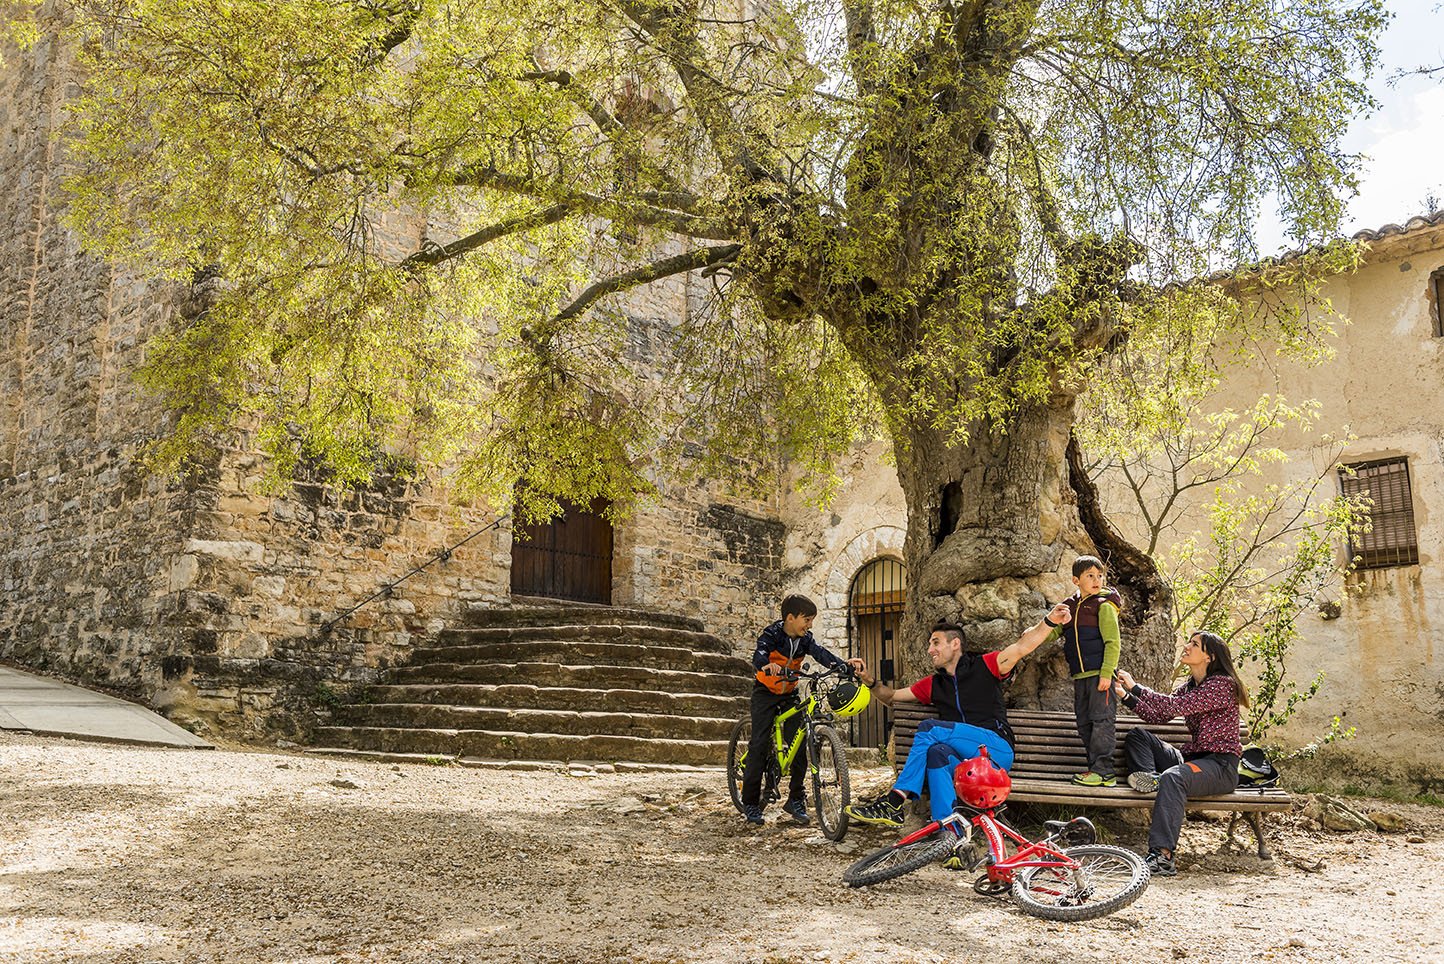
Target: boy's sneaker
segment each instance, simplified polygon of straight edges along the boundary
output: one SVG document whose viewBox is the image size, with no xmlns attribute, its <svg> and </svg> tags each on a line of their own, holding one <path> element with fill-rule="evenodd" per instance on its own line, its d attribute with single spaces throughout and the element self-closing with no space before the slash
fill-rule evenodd
<svg viewBox="0 0 1444 964">
<path fill-rule="evenodd" d="M 889 793 L 871 802 L 858 806 L 849 806 L 844 810 L 848 815 L 862 823 L 900 829 L 904 821 L 903 807 L 893 802 Z"/>
<path fill-rule="evenodd" d="M 1158 789 L 1159 779 L 1156 773 L 1144 771 L 1135 771 L 1127 776 L 1127 784 L 1134 790 L 1141 793 L 1153 793 Z"/>
<path fill-rule="evenodd" d="M 747 823 L 755 825 L 762 825 L 764 822 L 763 812 L 760 806 L 752 805 L 744 805 L 743 810 L 744 817 Z"/>
<path fill-rule="evenodd" d="M 1149 850 L 1144 862 L 1153 877 L 1172 877 L 1178 874 L 1173 856 L 1164 856 L 1161 850 Z"/>
<path fill-rule="evenodd" d="M 1116 778 L 1110 775 L 1105 777 L 1091 771 L 1086 771 L 1073 776 L 1072 783 L 1077 785 L 1089 787 L 1116 787 Z"/>
<path fill-rule="evenodd" d="M 783 808 L 784 812 L 788 814 L 796 825 L 803 826 L 809 825 L 810 821 L 805 802 L 800 799 L 788 801 Z"/>
</svg>

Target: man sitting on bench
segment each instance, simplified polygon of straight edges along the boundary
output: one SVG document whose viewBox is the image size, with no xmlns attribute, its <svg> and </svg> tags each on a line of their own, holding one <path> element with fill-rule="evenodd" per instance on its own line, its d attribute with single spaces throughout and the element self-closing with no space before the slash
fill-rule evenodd
<svg viewBox="0 0 1444 964">
<path fill-rule="evenodd" d="M 935 705 L 941 719 L 921 723 L 893 790 L 870 803 L 846 808 L 850 816 L 860 822 L 889 827 L 902 827 L 904 805 L 927 785 L 934 820 L 951 814 L 955 800 L 952 773 L 958 761 L 976 756 L 980 745 L 987 747 L 990 758 L 1004 769 L 1010 769 L 1014 758 L 1012 730 L 1008 726 L 1001 685 L 1015 665 L 1045 641 L 1053 629 L 1068 622 L 1070 615 L 1067 605 L 1059 604 L 1040 622 L 1022 634 L 1018 641 L 997 652 L 964 653 L 962 627 L 940 621 L 929 635 L 928 652 L 936 672 L 905 689 L 895 689 L 864 678 L 874 697 L 891 706 L 903 701 Z"/>
</svg>

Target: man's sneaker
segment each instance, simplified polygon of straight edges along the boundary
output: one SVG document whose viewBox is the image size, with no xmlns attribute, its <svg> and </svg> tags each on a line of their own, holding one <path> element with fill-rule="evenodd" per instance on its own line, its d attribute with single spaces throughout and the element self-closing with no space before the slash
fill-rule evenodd
<svg viewBox="0 0 1444 964">
<path fill-rule="evenodd" d="M 762 825 L 764 822 L 763 812 L 760 806 L 752 805 L 745 805 L 743 808 L 744 817 L 747 823 L 755 825 Z"/>
<path fill-rule="evenodd" d="M 1178 874 L 1173 856 L 1164 856 L 1160 850 L 1150 850 L 1145 859 L 1145 863 L 1151 874 L 1156 877 L 1172 877 Z"/>
<path fill-rule="evenodd" d="M 788 801 L 783 808 L 784 812 L 791 816 L 794 823 L 800 826 L 804 826 L 809 825 L 810 821 L 805 802 L 800 799 Z"/>
<path fill-rule="evenodd" d="M 903 826 L 904 818 L 902 806 L 891 801 L 891 795 L 887 794 L 867 804 L 845 808 L 845 812 L 854 819 L 862 823 L 894 828 Z"/>
<path fill-rule="evenodd" d="M 1141 793 L 1153 793 L 1158 789 L 1159 779 L 1156 773 L 1144 771 L 1135 771 L 1127 776 L 1127 784 L 1134 790 Z"/>
<path fill-rule="evenodd" d="M 1091 771 L 1086 771 L 1073 776 L 1072 783 L 1077 785 L 1091 787 L 1116 787 L 1116 778 L 1112 776 L 1102 776 Z"/>
</svg>

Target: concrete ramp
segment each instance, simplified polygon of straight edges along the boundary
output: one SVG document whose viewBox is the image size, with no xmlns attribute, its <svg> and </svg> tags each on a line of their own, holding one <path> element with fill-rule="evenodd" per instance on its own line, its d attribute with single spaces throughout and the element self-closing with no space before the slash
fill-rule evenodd
<svg viewBox="0 0 1444 964">
<path fill-rule="evenodd" d="M 0 729 L 119 743 L 210 749 L 214 746 L 142 706 L 66 683 L 0 666 Z"/>
</svg>

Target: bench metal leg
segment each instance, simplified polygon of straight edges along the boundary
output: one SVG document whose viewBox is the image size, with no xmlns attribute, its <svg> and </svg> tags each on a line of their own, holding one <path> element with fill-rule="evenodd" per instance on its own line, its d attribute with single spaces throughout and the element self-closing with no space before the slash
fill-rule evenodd
<svg viewBox="0 0 1444 964">
<path fill-rule="evenodd" d="M 1273 859 L 1271 854 L 1267 847 L 1263 831 L 1263 812 L 1257 811 L 1242 813 L 1235 811 L 1231 816 L 1227 834 L 1228 843 L 1234 843 L 1235 827 L 1241 816 L 1248 822 L 1254 834 L 1258 848 L 1258 855 L 1260 860 L 1269 861 Z"/>
<path fill-rule="evenodd" d="M 1258 854 L 1260 859 L 1266 861 L 1272 860 L 1272 856 L 1267 847 L 1263 830 L 1263 814 L 1260 810 L 1247 813 L 1247 818 L 1254 832 L 1258 846 Z"/>
</svg>

